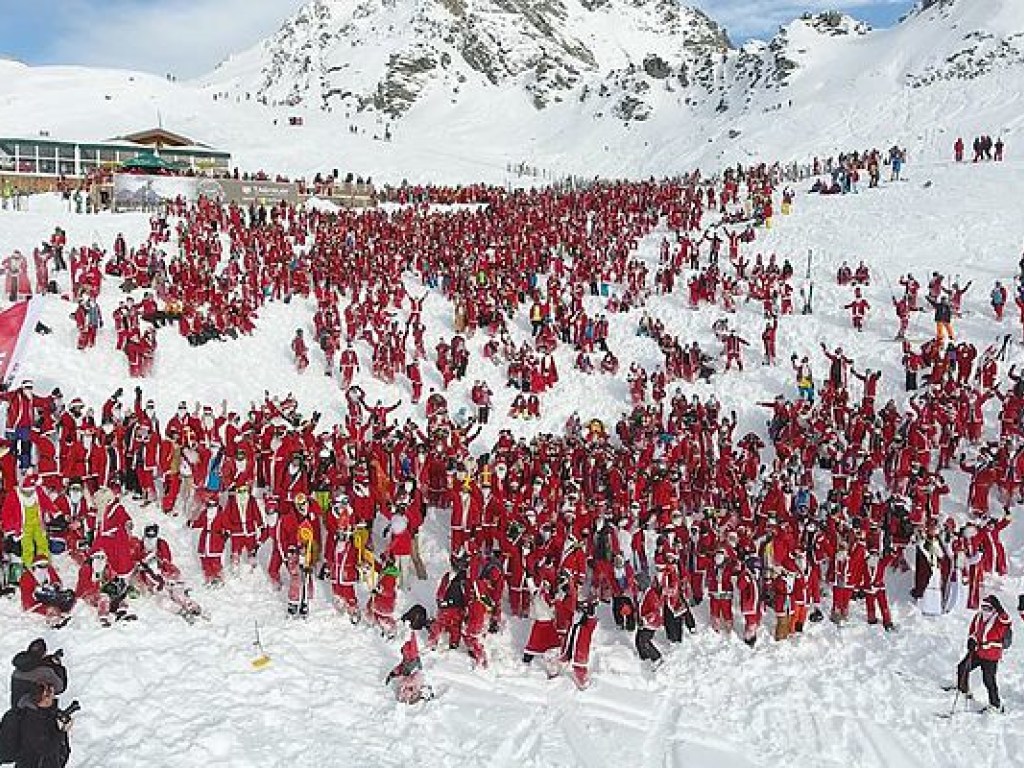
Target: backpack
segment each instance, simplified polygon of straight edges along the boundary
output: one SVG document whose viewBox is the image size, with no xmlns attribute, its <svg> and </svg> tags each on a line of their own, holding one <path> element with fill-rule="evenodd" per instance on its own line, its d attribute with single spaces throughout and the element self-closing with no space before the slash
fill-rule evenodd
<svg viewBox="0 0 1024 768">
<path fill-rule="evenodd" d="M 18 760 L 21 749 L 21 728 L 22 712 L 16 708 L 12 708 L 5 713 L 0 721 L 0 764 L 13 763 Z"/>
</svg>

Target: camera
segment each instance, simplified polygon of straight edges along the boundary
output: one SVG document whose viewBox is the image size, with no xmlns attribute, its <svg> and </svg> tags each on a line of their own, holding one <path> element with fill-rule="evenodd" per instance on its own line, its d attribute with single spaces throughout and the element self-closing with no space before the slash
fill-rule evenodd
<svg viewBox="0 0 1024 768">
<path fill-rule="evenodd" d="M 79 701 L 75 698 L 67 707 L 60 711 L 61 716 L 65 718 L 69 718 L 82 709 Z"/>
<path fill-rule="evenodd" d="M 72 716 L 79 711 L 81 708 L 79 701 L 77 699 L 72 701 L 70 705 L 62 710 L 58 708 L 56 718 L 59 726 L 65 731 L 70 724 Z"/>
</svg>

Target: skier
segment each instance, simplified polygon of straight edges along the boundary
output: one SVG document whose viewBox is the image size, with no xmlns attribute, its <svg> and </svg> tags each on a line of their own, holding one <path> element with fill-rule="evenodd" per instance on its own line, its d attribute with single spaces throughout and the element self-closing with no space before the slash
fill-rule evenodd
<svg viewBox="0 0 1024 768">
<path fill-rule="evenodd" d="M 1003 712 L 996 679 L 998 665 L 1005 649 L 1009 648 L 1012 641 L 1012 630 L 1009 616 L 995 595 L 988 595 L 982 602 L 981 610 L 975 614 L 969 627 L 967 645 L 968 651 L 957 667 L 957 689 L 966 697 L 970 699 L 969 678 L 971 671 L 980 666 L 982 670 L 983 681 L 988 693 L 989 703 L 982 712 Z"/>
<path fill-rule="evenodd" d="M 308 511 L 312 509 L 314 504 L 307 501 L 301 493 L 295 500 L 303 515 L 297 530 L 297 544 L 289 548 L 286 566 L 289 575 L 288 598 L 288 615 L 304 618 L 308 617 L 310 601 L 314 592 L 314 576 L 315 566 L 319 556 L 319 521 L 313 520 L 306 516 Z"/>
<path fill-rule="evenodd" d="M 743 346 L 748 346 L 749 342 L 743 338 L 735 331 L 728 331 L 722 338 L 724 345 L 724 354 L 726 358 L 726 363 L 725 370 L 730 370 L 735 362 L 739 371 L 743 372 L 742 349 Z"/>
<path fill-rule="evenodd" d="M 926 296 L 926 300 L 934 308 L 934 319 L 936 330 L 936 339 L 940 341 L 945 339 L 954 340 L 954 335 L 952 325 L 952 320 L 953 310 L 948 296 L 943 294 L 937 302 L 929 296 Z"/>
</svg>

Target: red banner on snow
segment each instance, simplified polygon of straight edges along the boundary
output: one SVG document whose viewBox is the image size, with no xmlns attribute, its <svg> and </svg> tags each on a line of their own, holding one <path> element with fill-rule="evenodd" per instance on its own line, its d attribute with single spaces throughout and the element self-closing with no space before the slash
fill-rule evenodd
<svg viewBox="0 0 1024 768">
<path fill-rule="evenodd" d="M 8 381 L 16 375 L 27 344 L 27 340 L 35 325 L 39 307 L 36 298 L 32 300 L 18 303 L 0 313 L 0 380 Z"/>
</svg>

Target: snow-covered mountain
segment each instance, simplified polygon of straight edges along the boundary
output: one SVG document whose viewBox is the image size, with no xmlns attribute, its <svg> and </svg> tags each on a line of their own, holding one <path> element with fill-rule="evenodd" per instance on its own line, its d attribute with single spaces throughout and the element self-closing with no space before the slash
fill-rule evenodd
<svg viewBox="0 0 1024 768">
<path fill-rule="evenodd" d="M 871 145 L 903 144 L 915 160 L 948 153 L 955 135 L 1000 134 L 1014 150 L 1013 134 L 1024 128 L 1024 12 L 1021 0 L 925 0 L 893 29 L 875 30 L 841 13 L 806 15 L 781 28 L 772 39 L 732 46 L 725 31 L 704 13 L 664 0 L 314 0 L 284 22 L 277 34 L 227 60 L 197 82 L 175 83 L 141 74 L 65 67 L 30 68 L 0 61 L 0 133 L 102 138 L 153 124 L 158 114 L 166 125 L 232 151 L 240 164 L 303 173 L 338 167 L 385 179 L 506 181 L 509 164 L 526 163 L 550 178 L 569 174 L 619 176 L 659 175 L 755 158 L 784 159 Z M 289 126 L 288 116 L 303 116 L 303 127 Z"/>
<path fill-rule="evenodd" d="M 675 78 L 683 85 L 712 89 L 729 42 L 723 30 L 703 12 L 683 7 L 673 0 L 333 0 L 315 0 L 290 18 L 274 36 L 220 66 L 209 80 L 233 90 L 246 89 L 264 102 L 349 111 L 373 110 L 398 119 L 416 103 L 432 97 L 448 99 L 457 106 L 476 90 L 518 89 L 537 110 L 592 91 L 638 89 L 638 73 L 653 81 Z M 636 119 L 638 103 L 623 98 L 617 115 L 623 120 Z"/>
</svg>

